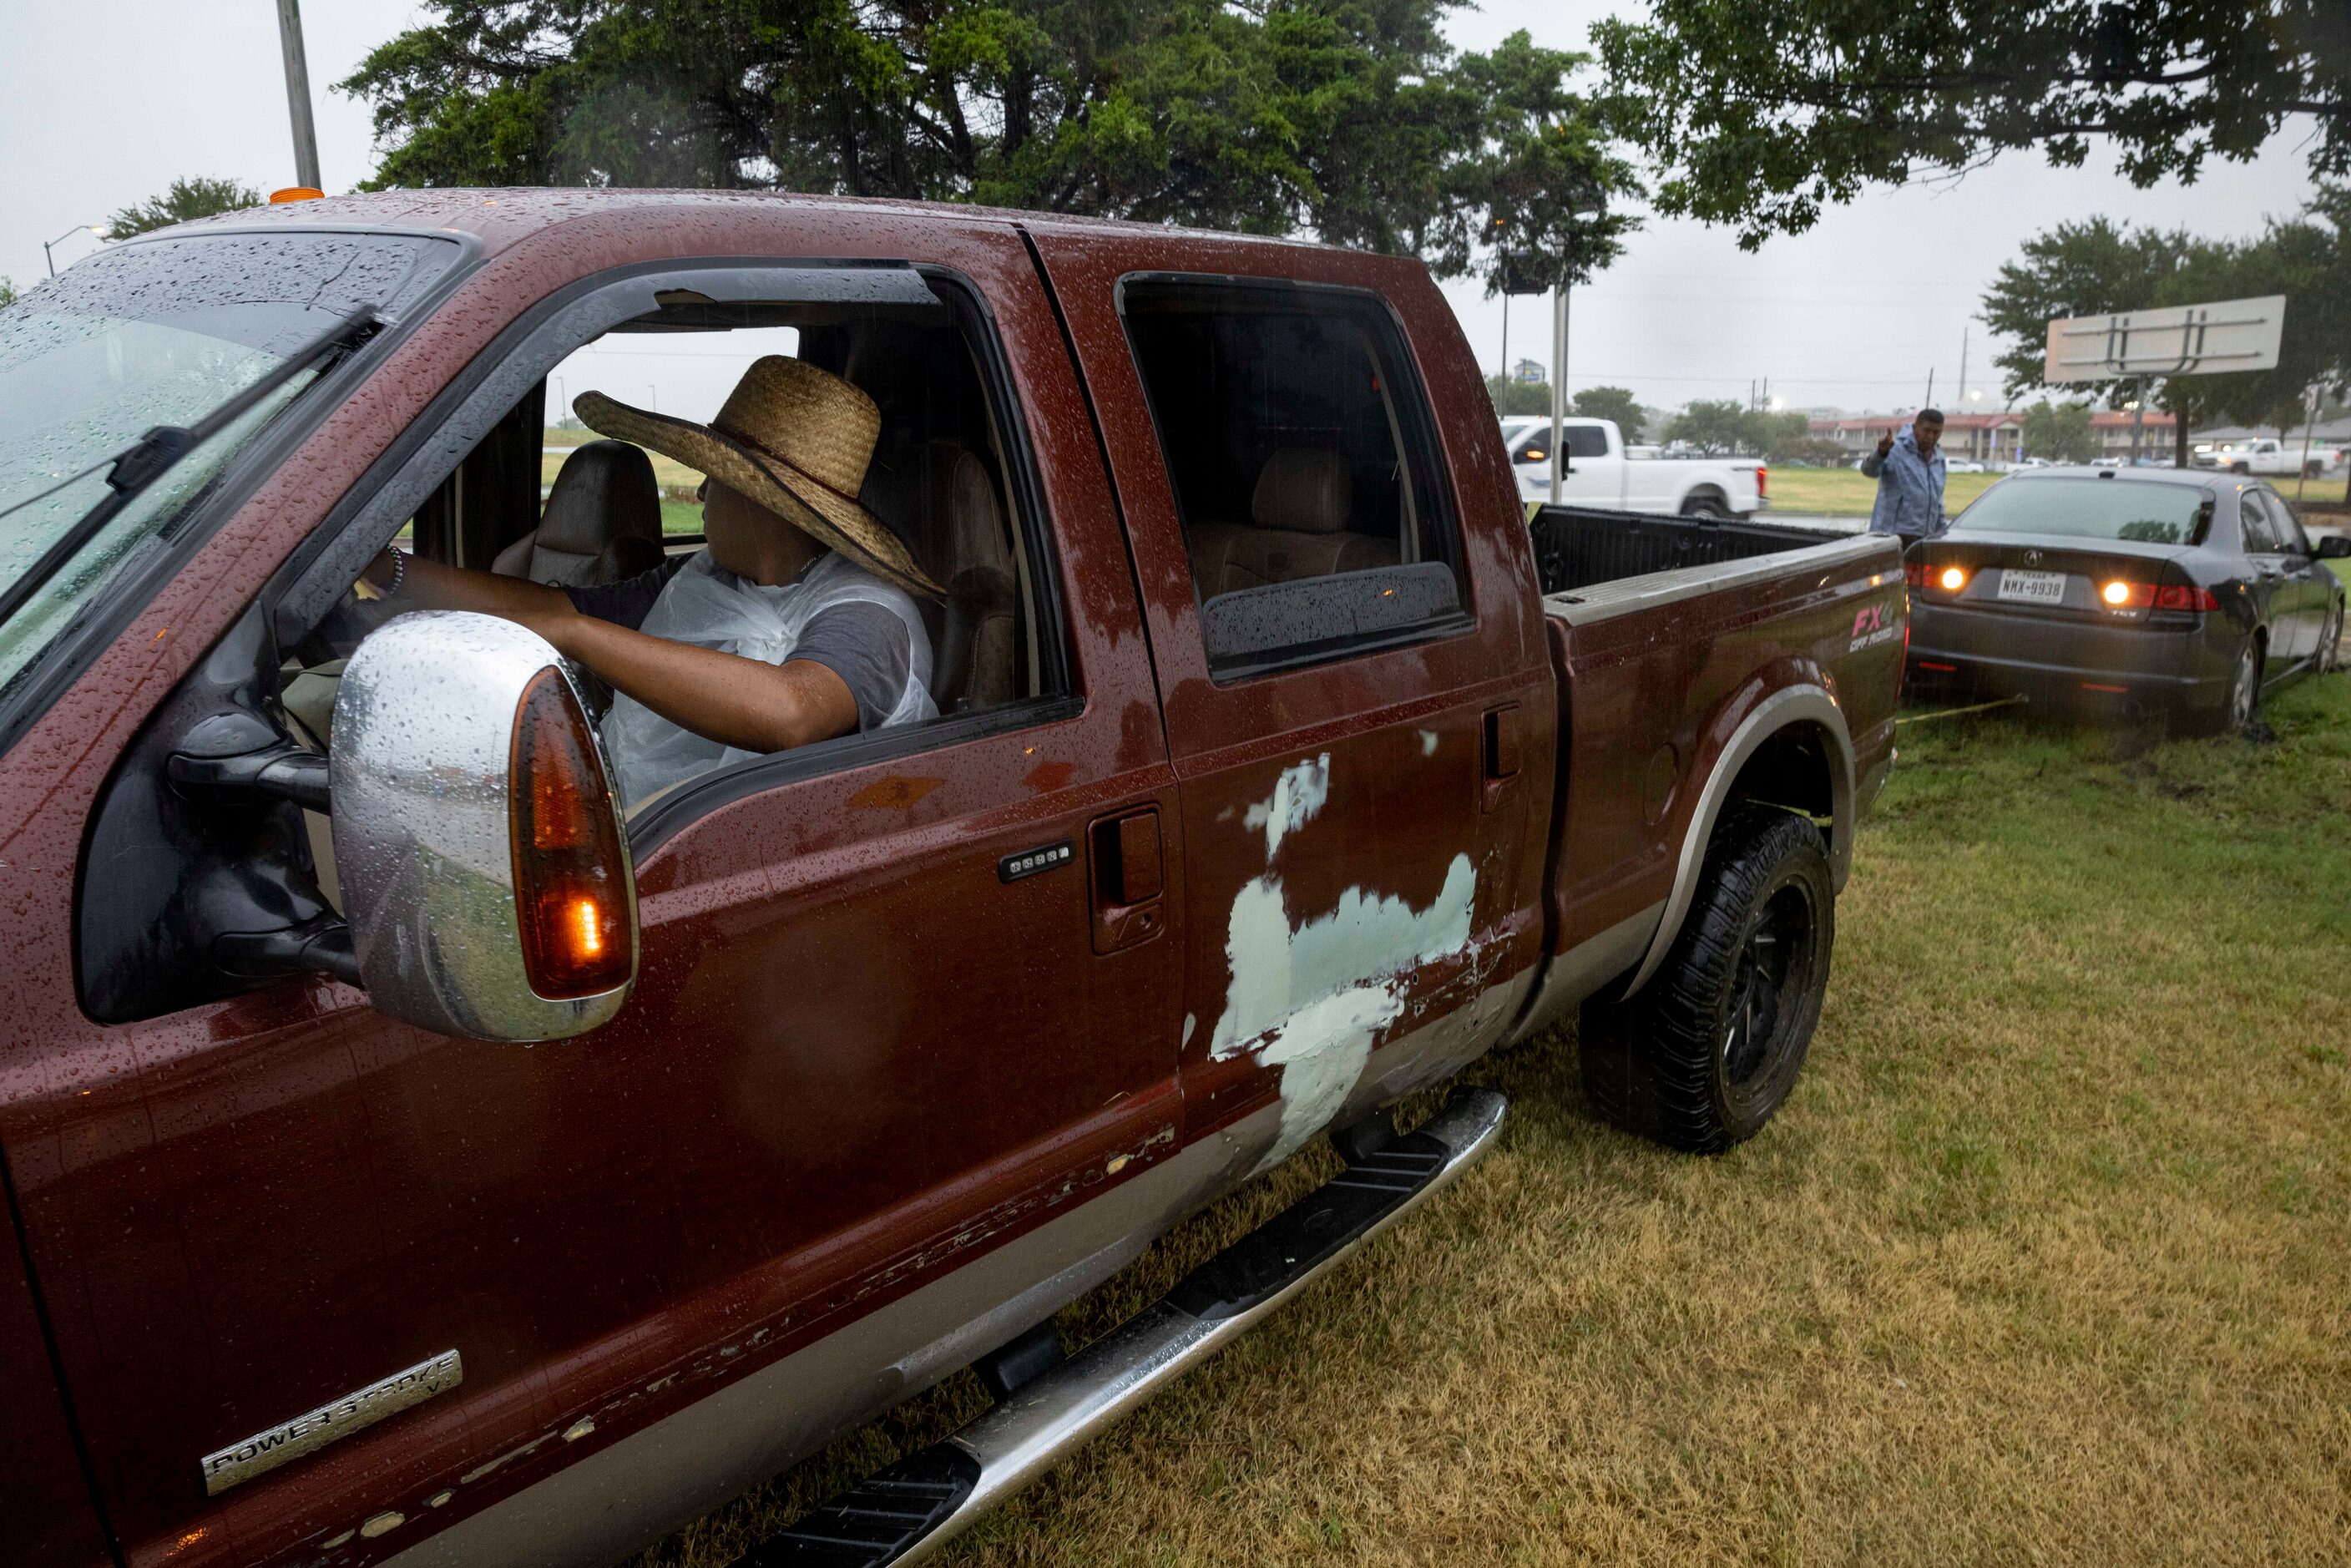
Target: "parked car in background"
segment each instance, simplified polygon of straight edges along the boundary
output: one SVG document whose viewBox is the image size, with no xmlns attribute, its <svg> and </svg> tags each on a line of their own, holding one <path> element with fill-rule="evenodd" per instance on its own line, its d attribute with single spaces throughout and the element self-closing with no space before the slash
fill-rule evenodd
<svg viewBox="0 0 2351 1568">
<path fill-rule="evenodd" d="M 1822 1002 L 1857 822 L 1891 768 L 1904 594 L 1892 540 L 1521 505 L 1470 348 L 1428 271 L 1398 256 L 1029 214 L 728 193 L 406 191 L 273 206 L 115 245 L 0 311 L 0 499 L 19 549 L 0 560 L 0 1138 L 13 1223 L 0 1244 L 0 1562 L 68 1568 L 611 1563 L 966 1366 L 998 1403 L 759 1548 L 755 1561 L 881 1563 L 928 1550 L 1437 1191 L 1496 1137 L 1502 1097 L 1469 1089 L 1409 1132 L 1387 1110 L 1500 1044 L 1579 1013 L 1591 1101 L 1624 1125 L 1682 1148 L 1719 1151 L 1762 1128 L 1795 1083 Z M 935 715 L 765 756 L 737 752 L 622 810 L 592 716 L 605 697 L 515 621 L 402 610 L 401 574 L 423 559 L 608 586 L 655 506 L 651 469 L 592 443 L 539 499 L 549 378 L 575 352 L 649 331 L 715 359 L 789 351 L 870 401 L 827 467 L 941 588 L 925 613 Z M 1067 1360 L 1052 1318 L 1185 1218 L 1330 1131 L 1346 1169 Z M 360 572 L 403 539 L 387 599 Z"/>
<path fill-rule="evenodd" d="M 2341 453 L 2330 445 L 2312 444 L 2305 455 L 2300 442 L 2289 443 L 2274 438 L 2261 438 L 2213 446 L 2209 451 L 2199 448 L 2190 458 L 2195 465 L 2245 476 L 2323 477 L 2337 470 L 2342 460 Z"/>
<path fill-rule="evenodd" d="M 1658 457 L 1654 447 L 1626 447 L 1617 423 L 1607 419 L 1575 417 L 1562 422 L 1568 465 L 1562 487 L 1562 504 L 1643 513 L 1673 514 L 1718 518 L 1750 516 L 1768 507 L 1768 468 L 1759 458 Z M 1551 421 L 1541 418 L 1516 418 L 1500 422 L 1522 501 L 1546 504 L 1551 498 Z"/>
<path fill-rule="evenodd" d="M 1959 516 L 1949 532 L 1914 549 L 1906 568 L 1913 597 L 1908 669 L 1917 685 L 1950 685 L 2090 711 L 2147 710 L 2177 714 L 2209 727 L 2246 728 L 2266 694 L 2293 678 L 2335 668 L 2345 619 L 2345 586 L 2323 560 L 2351 557 L 2351 538 L 2331 537 L 2314 549 L 2283 497 L 2263 483 L 2191 470 L 2137 470 L 2085 466 L 2021 472 L 2000 481 Z"/>
</svg>

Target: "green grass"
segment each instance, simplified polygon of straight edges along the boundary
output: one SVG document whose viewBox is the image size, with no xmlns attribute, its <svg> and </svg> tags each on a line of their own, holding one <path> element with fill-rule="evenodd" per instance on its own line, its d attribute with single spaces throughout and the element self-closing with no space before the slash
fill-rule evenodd
<svg viewBox="0 0 2351 1568">
<path fill-rule="evenodd" d="M 1775 467 L 1770 473 L 1768 486 L 1773 510 L 1802 515 L 1841 516 L 1867 516 L 1872 512 L 1877 482 L 1853 468 L 1829 469 Z M 1945 505 L 1948 512 L 1955 515 L 2003 476 L 1986 474 L 1953 474 L 1947 476 Z"/>
<path fill-rule="evenodd" d="M 966 1537 L 944 1559 L 960 1564 L 1955 1562 L 2343 1562 L 2351 1534 L 2351 678 L 2332 677 L 2273 699 L 2274 742 L 2150 741 L 1985 716 L 1908 716 L 1896 774 L 1864 830 L 1839 920 L 1833 986 L 1803 1080 L 1772 1127 L 1719 1160 L 1673 1155 L 1596 1122 L 1580 1091 L 1573 1036 L 1562 1030 L 1471 1070 L 1514 1105 L 1499 1150 L 1444 1196 Z M 716 1566 L 808 1503 L 985 1407 L 965 1373 L 648 1553 L 645 1564 Z M 1178 1229 L 1062 1321 L 1077 1336 L 1097 1333 L 1330 1169 L 1321 1146 Z"/>
</svg>

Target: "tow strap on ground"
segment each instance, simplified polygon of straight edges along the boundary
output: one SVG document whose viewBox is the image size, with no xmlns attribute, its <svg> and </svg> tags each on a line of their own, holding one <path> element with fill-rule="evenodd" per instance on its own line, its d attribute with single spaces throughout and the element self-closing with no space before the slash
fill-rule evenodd
<svg viewBox="0 0 2351 1568">
<path fill-rule="evenodd" d="M 1996 700 L 1970 706 L 1896 718 L 1896 723 L 1899 726 L 1980 712 L 2027 703 L 2026 695 L 2020 694 Z"/>
</svg>

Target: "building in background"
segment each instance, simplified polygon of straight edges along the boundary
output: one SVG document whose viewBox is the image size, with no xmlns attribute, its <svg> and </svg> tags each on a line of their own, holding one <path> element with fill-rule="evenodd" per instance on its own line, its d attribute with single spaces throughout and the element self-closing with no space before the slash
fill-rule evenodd
<svg viewBox="0 0 2351 1568">
<path fill-rule="evenodd" d="M 2128 460 L 2132 451 L 2134 424 L 2139 416 L 2130 411 L 2093 411 L 2090 420 L 2102 461 Z M 2139 456 L 2170 462 L 2174 455 L 2175 416 L 2165 411 L 2147 409 L 2138 436 Z"/>
</svg>

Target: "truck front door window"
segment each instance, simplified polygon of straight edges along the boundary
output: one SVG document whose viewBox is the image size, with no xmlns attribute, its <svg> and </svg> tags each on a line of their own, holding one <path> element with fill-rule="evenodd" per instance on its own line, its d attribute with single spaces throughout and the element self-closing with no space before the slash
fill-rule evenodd
<svg viewBox="0 0 2351 1568">
<path fill-rule="evenodd" d="M 331 660 L 390 613 L 454 608 L 508 616 L 538 630 L 594 678 L 603 737 L 624 806 L 634 811 L 708 773 L 834 740 L 987 709 L 1045 690 L 1032 628 L 1034 593 L 1003 473 L 1003 442 L 971 350 L 946 306 L 684 305 L 629 323 L 569 355 L 453 471 L 399 541 L 363 573 L 318 653 Z M 333 699 L 322 664 L 288 680 L 286 706 L 315 736 Z"/>
</svg>

